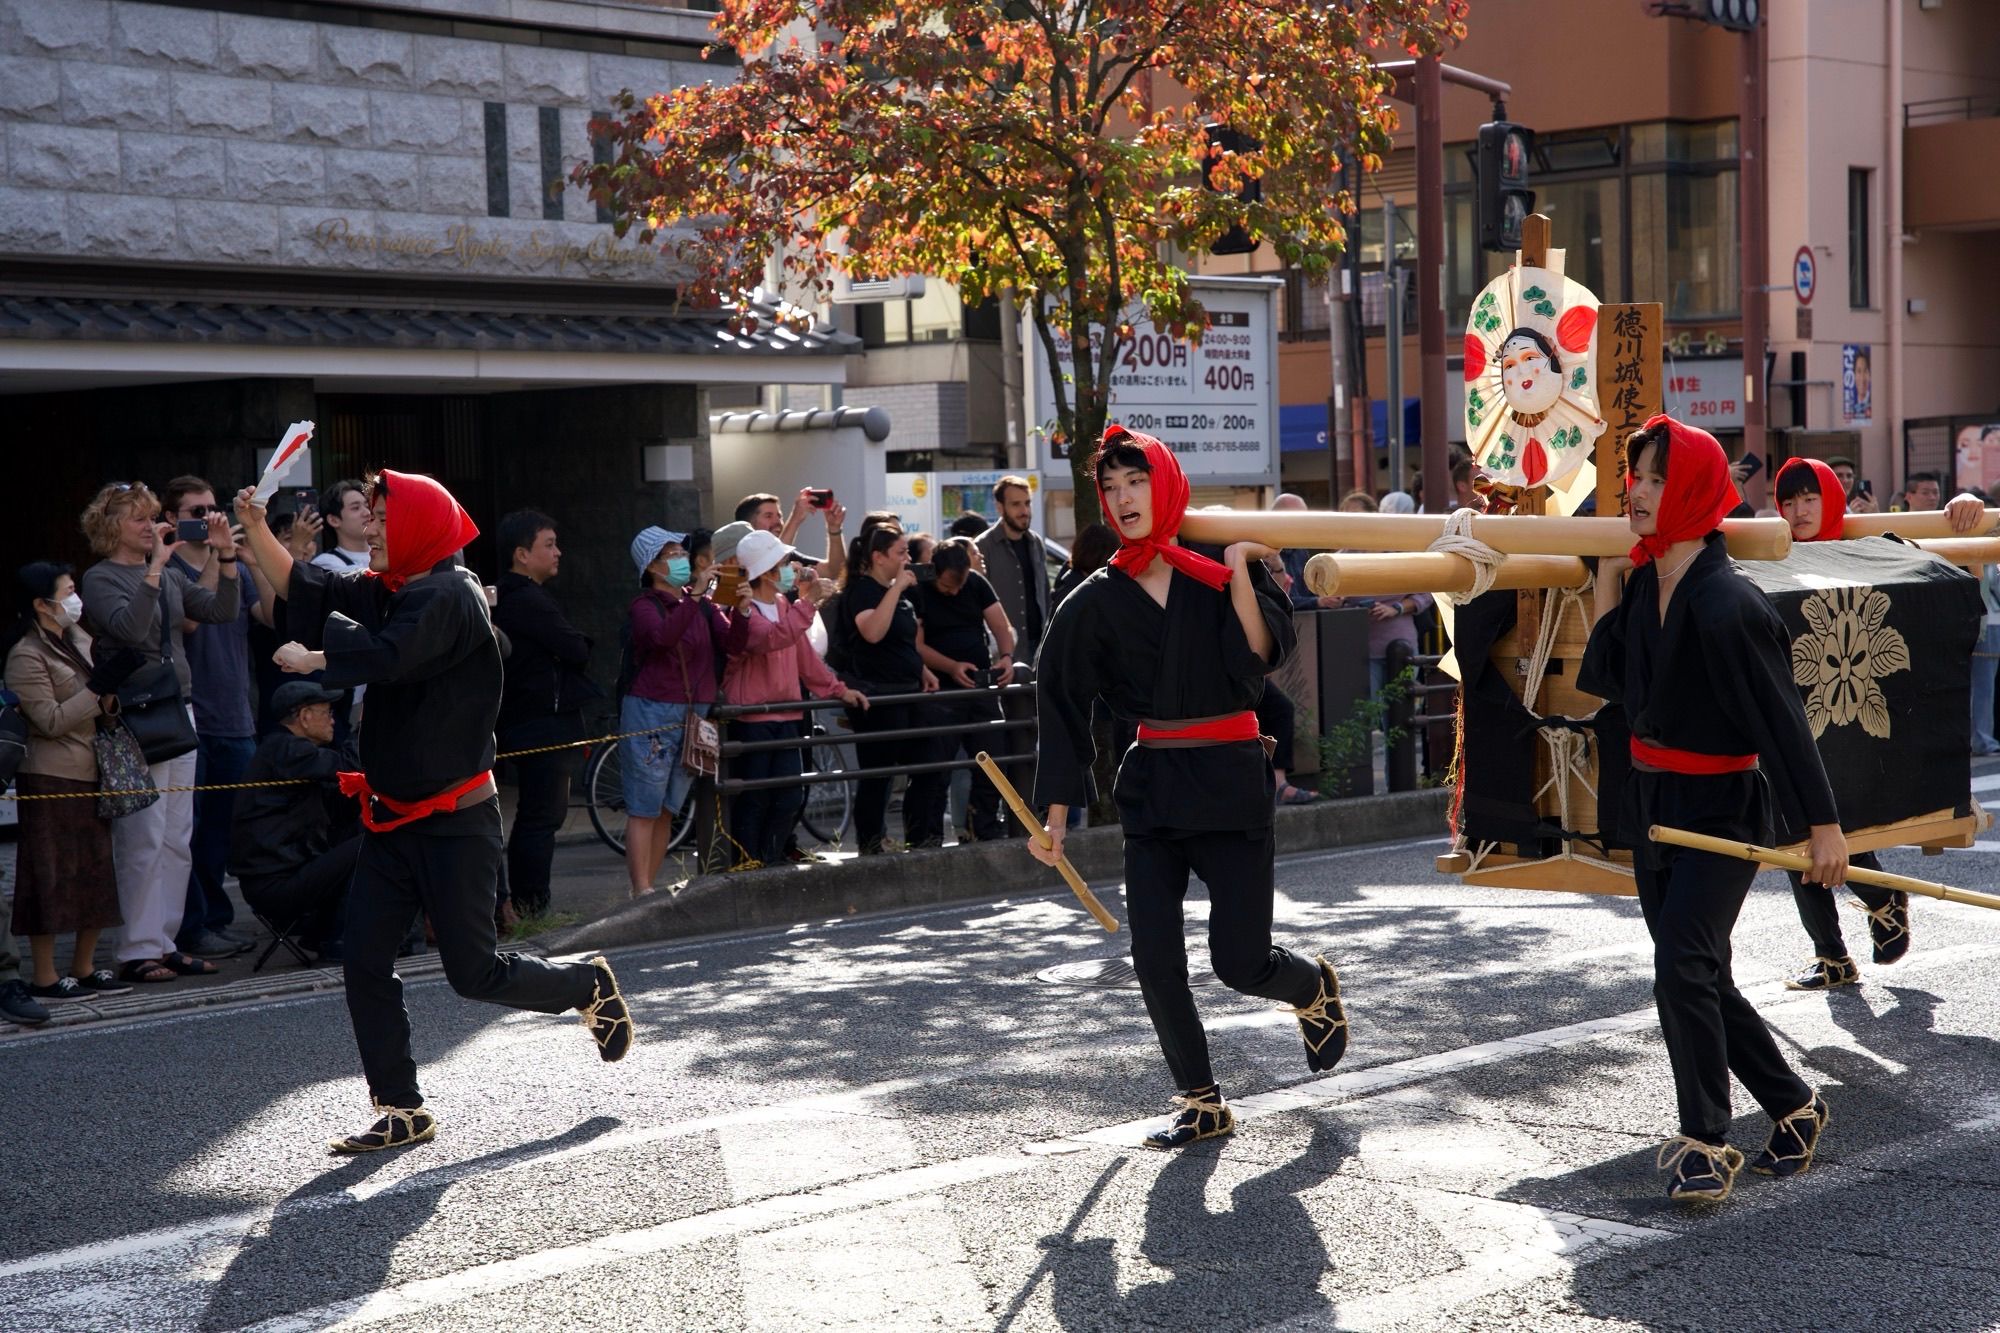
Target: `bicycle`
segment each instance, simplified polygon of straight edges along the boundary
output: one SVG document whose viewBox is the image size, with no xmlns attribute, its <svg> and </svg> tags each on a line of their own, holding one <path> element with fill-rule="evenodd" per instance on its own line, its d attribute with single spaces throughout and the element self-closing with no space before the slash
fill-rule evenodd
<svg viewBox="0 0 2000 1333">
<path fill-rule="evenodd" d="M 584 795 L 591 823 L 601 841 L 617 855 L 624 855 L 626 817 L 618 741 L 592 748 L 584 770 Z M 852 818 L 852 782 L 841 781 L 811 784 L 801 822 L 806 832 L 825 845 L 839 845 Z M 811 733 L 816 742 L 808 751 L 813 774 L 843 772 L 848 767 L 834 734 L 815 724 Z M 692 790 L 674 818 L 667 850 L 670 855 L 682 849 L 693 832 L 695 796 Z"/>
</svg>

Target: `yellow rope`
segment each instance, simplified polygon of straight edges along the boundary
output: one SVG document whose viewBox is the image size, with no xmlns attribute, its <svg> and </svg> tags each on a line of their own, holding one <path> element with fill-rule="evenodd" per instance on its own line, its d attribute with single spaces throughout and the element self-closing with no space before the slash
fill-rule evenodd
<svg viewBox="0 0 2000 1333">
<path fill-rule="evenodd" d="M 0 795 L 0 801 L 26 801 L 126 796 L 188 792 L 226 791 L 296 785 L 315 785 L 320 779 L 273 779 L 264 781 L 160 787 L 125 790 L 96 790 L 68 793 L 10 794 Z M 578 741 L 506 752 L 497 755 L 495 761 L 596 745 L 631 738 L 658 734 L 682 729 L 684 722 L 666 726 L 613 734 Z"/>
</svg>

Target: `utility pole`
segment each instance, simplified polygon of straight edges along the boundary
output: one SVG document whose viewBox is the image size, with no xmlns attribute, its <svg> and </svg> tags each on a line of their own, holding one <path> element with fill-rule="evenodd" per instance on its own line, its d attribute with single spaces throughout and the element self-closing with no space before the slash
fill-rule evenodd
<svg viewBox="0 0 2000 1333">
<path fill-rule="evenodd" d="M 1403 490 L 1406 485 L 1402 374 L 1403 326 L 1400 276 L 1395 257 L 1396 206 L 1393 197 L 1383 197 L 1383 283 L 1388 454 L 1390 475 L 1384 492 Z"/>
<path fill-rule="evenodd" d="M 1739 114 L 1741 267 L 1744 392 L 1744 451 L 1768 459 L 1766 444 L 1767 407 L 1765 365 L 1768 322 L 1768 170 L 1764 105 L 1764 65 L 1767 27 L 1757 22 L 1740 39 L 1741 80 Z"/>
<path fill-rule="evenodd" d="M 1417 245 L 1420 364 L 1421 451 L 1426 511 L 1448 513 L 1456 504 L 1450 478 L 1446 410 L 1445 337 L 1443 301 L 1443 275 L 1445 263 L 1442 102 L 1444 73 L 1438 57 L 1418 59 L 1414 77 L 1417 111 Z"/>
</svg>

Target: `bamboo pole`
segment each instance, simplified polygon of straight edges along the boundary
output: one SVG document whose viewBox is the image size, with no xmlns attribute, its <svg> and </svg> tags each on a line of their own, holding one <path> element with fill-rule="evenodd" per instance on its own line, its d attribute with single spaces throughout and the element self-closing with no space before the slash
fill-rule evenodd
<svg viewBox="0 0 2000 1333">
<path fill-rule="evenodd" d="M 1843 519 L 1842 539 L 1893 534 L 1909 539 L 1930 538 L 1960 538 L 2000 534 L 2000 508 L 1988 508 L 1974 530 L 1966 534 L 1954 530 L 1945 510 L 1859 514 L 1846 514 Z"/>
<path fill-rule="evenodd" d="M 1936 555 L 1955 565 L 1972 568 L 1991 563 L 2000 563 L 2000 537 L 1953 537 L 1917 540 L 1915 544 L 1926 552 Z"/>
<path fill-rule="evenodd" d="M 1436 514 L 1397 515 L 1312 511 L 1203 511 L 1186 513 L 1180 531 L 1181 539 L 1219 545 L 1248 539 L 1271 547 L 1319 550 L 1424 551 L 1443 534 L 1445 516 Z M 1503 553 L 1604 557 L 1624 555 L 1636 540 L 1625 518 L 1518 515 L 1477 515 L 1471 522 L 1471 536 Z M 1774 560 L 1786 557 L 1792 545 L 1789 527 L 1781 518 L 1724 520 L 1722 526 L 1732 558 Z"/>
<path fill-rule="evenodd" d="M 1304 572 L 1305 582 L 1314 595 L 1367 596 L 1407 594 L 1416 592 L 1462 594 L 1474 587 L 1475 569 L 1472 561 L 1462 556 L 1440 552 L 1317 554 L 1308 559 Z M 1577 588 L 1583 586 L 1590 574 L 1580 557 L 1558 555 L 1512 555 L 1497 566 L 1493 589 Z"/>
<path fill-rule="evenodd" d="M 1046 849 L 1053 844 L 1041 821 L 1036 818 L 1012 783 L 1005 776 L 988 753 L 982 751 L 975 756 L 975 761 L 993 784 L 1037 845 Z M 1056 867 L 1081 903 L 1107 932 L 1116 933 L 1118 926 L 1116 918 L 1103 906 L 1065 856 L 1059 860 Z"/>
<path fill-rule="evenodd" d="M 1810 871 L 1811 863 L 1809 857 L 1772 848 L 1722 839 L 1661 825 L 1652 825 L 1649 834 L 1651 840 L 1751 861 L 1793 871 Z M 1848 881 L 1942 900 L 2000 910 L 2000 897 L 1891 873 L 1849 866 Z"/>
</svg>

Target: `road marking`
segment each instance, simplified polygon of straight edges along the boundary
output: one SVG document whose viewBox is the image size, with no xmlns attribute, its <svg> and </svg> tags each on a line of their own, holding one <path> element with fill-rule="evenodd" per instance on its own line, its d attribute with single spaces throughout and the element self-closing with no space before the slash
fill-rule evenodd
<svg viewBox="0 0 2000 1333">
<path fill-rule="evenodd" d="M 1971 778 L 1969 790 L 1975 793 L 2000 788 L 2000 772 L 1989 772 L 1976 775 Z"/>
</svg>

